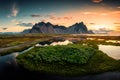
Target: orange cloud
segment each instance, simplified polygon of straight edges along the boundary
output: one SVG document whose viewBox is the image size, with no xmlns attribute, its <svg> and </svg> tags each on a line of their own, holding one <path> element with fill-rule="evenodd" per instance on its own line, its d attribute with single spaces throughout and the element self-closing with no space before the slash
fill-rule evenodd
<svg viewBox="0 0 120 80">
<path fill-rule="evenodd" d="M 47 15 L 50 19 L 55 20 L 71 20 L 73 18 L 68 16 L 59 17 L 55 15 Z"/>
<path fill-rule="evenodd" d="M 113 31 L 111 32 L 108 33 L 115 36 L 120 36 L 120 31 Z"/>
<path fill-rule="evenodd" d="M 114 24 L 120 24 L 119 22 L 115 22 Z"/>
<path fill-rule="evenodd" d="M 48 21 L 44 19 L 42 20 L 40 21 L 42 22 L 46 22 Z"/>
<path fill-rule="evenodd" d="M 112 12 L 110 13 L 112 14 L 120 14 L 120 11 L 114 11 Z"/>
<path fill-rule="evenodd" d="M 95 23 L 88 23 L 91 25 L 95 25 Z"/>
<path fill-rule="evenodd" d="M 115 30 L 117 31 L 120 31 L 120 26 L 115 26 Z"/>
<path fill-rule="evenodd" d="M 99 3 L 103 1 L 104 0 L 92 0 L 92 2 L 97 3 Z"/>
<path fill-rule="evenodd" d="M 47 15 L 45 16 L 53 20 L 56 20 L 56 16 L 52 14 Z"/>
<path fill-rule="evenodd" d="M 64 17 L 64 19 L 65 19 L 69 20 L 73 18 L 71 17 Z"/>
<path fill-rule="evenodd" d="M 116 7 L 120 9 L 120 6 Z"/>
<path fill-rule="evenodd" d="M 83 14 L 88 15 L 94 15 L 98 13 L 94 12 L 83 12 Z"/>
<path fill-rule="evenodd" d="M 103 16 L 107 16 L 109 14 L 105 13 L 100 14 Z"/>
<path fill-rule="evenodd" d="M 99 10 L 95 8 L 94 10 L 87 10 L 87 11 L 85 10 L 81 12 L 82 11 L 77 10 L 69 11 L 59 15 L 54 13 L 52 13 L 48 15 L 42 15 L 42 17 L 38 20 L 40 21 L 47 22 L 51 22 L 51 23 L 60 25 L 69 26 L 77 22 L 81 22 L 82 21 L 87 25 L 88 29 L 96 29 L 96 30 L 100 28 L 105 28 L 111 30 L 116 30 L 115 27 L 115 26 L 119 26 L 118 23 L 120 23 L 117 21 L 120 21 L 120 14 L 119 16 L 120 11 L 116 10 L 117 11 L 110 11 L 107 9 L 106 8 L 102 10 L 103 9 Z M 116 23 L 118 24 L 114 24 L 115 23 Z M 87 23 L 89 24 L 86 24 Z"/>
</svg>

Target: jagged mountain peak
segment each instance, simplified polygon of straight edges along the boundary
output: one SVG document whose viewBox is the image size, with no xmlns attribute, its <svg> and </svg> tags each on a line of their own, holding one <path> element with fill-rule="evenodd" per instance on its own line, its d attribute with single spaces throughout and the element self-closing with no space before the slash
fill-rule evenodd
<svg viewBox="0 0 120 80">
<path fill-rule="evenodd" d="M 53 23 L 47 22 L 48 23 L 43 22 L 39 22 L 39 23 L 34 25 L 30 31 L 30 33 L 43 33 L 48 34 L 46 33 L 59 34 L 76 34 L 89 33 L 89 32 L 86 26 L 83 22 L 73 24 L 73 25 L 68 27 L 56 25 L 51 24 Z"/>
<path fill-rule="evenodd" d="M 45 25 L 47 23 L 43 22 L 39 22 L 38 25 Z"/>
<path fill-rule="evenodd" d="M 78 22 L 74 24 L 71 26 L 76 25 L 84 25 L 84 22 L 79 22 L 78 24 Z"/>
</svg>

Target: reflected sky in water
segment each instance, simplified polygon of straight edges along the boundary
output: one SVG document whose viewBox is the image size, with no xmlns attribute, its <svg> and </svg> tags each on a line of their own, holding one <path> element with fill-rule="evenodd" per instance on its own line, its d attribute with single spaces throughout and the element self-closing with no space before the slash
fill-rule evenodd
<svg viewBox="0 0 120 80">
<path fill-rule="evenodd" d="M 120 46 L 116 46 L 108 45 L 99 45 L 99 50 L 103 51 L 105 53 L 109 56 L 115 59 L 120 59 Z"/>
</svg>

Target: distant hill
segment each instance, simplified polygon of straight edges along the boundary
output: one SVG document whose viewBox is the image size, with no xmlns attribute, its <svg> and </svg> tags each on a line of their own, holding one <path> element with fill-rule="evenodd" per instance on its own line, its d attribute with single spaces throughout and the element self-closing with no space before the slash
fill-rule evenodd
<svg viewBox="0 0 120 80">
<path fill-rule="evenodd" d="M 48 23 L 42 22 L 38 22 L 40 23 L 36 23 L 32 28 L 33 29 L 24 30 L 23 33 L 36 33 L 51 34 L 92 34 L 93 32 L 92 31 L 88 31 L 87 27 L 86 26 L 83 22 L 73 24 L 72 26 L 66 27 L 64 26 L 54 25 L 49 22 Z"/>
<path fill-rule="evenodd" d="M 32 29 L 26 29 L 21 32 L 22 33 L 30 33 L 30 30 Z"/>
<path fill-rule="evenodd" d="M 0 34 L 9 34 L 7 35 L 11 34 L 9 35 L 14 34 L 22 34 L 19 32 L 0 32 Z"/>
</svg>

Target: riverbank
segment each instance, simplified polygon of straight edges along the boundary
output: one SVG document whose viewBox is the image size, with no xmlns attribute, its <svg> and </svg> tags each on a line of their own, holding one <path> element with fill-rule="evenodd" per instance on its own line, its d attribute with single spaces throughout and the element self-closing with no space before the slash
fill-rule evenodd
<svg viewBox="0 0 120 80">
<path fill-rule="evenodd" d="M 0 56 L 0 79 L 3 80 L 10 80 L 8 79 L 13 80 L 30 80 L 28 79 L 32 80 L 36 79 L 34 80 L 107 80 L 105 79 L 110 80 L 120 80 L 120 72 L 107 72 L 98 74 L 90 75 L 83 76 L 71 77 L 66 77 L 54 75 L 46 74 L 30 71 L 26 69 L 25 69 L 17 64 L 16 59 L 16 54 L 20 55 L 19 54 L 21 53 L 11 53 L 13 54 L 9 54 L 4 56 Z"/>
<path fill-rule="evenodd" d="M 108 71 L 98 73 L 100 74 L 96 73 L 88 74 L 83 76 L 77 75 L 79 76 L 69 77 L 71 76 L 67 77 L 66 77 L 55 75 L 50 74 L 46 73 L 46 74 L 41 72 L 31 71 L 27 69 L 25 69 L 18 65 L 18 63 L 16 61 L 16 56 L 22 53 L 27 52 L 25 51 L 21 51 L 23 52 L 14 53 L 2 56 L 0 56 L 0 79 L 5 80 L 11 79 L 14 80 L 20 80 L 29 79 L 44 80 L 107 80 L 105 79 L 110 80 L 120 80 L 120 72 L 117 71 L 120 69 L 116 70 L 112 70 L 111 72 Z M 94 60 L 90 67 L 89 66 L 85 68 L 89 68 L 87 70 L 91 69 L 92 68 L 94 68 L 94 70 L 101 65 L 106 66 L 108 63 L 106 65 L 103 63 L 102 65 L 102 62 L 104 62 L 104 59 L 101 58 L 103 57 L 101 55 L 101 57 L 94 59 L 92 60 Z M 114 65 L 113 63 L 113 60 L 112 63 L 113 65 L 111 66 L 115 66 L 117 67 L 116 69 L 118 68 L 119 64 L 117 65 L 118 64 Z M 102 59 L 101 61 L 97 59 Z M 98 64 L 99 62 L 97 61 L 100 61 L 100 64 Z M 111 63 L 111 61 L 107 61 L 110 63 Z M 92 66 L 94 63 L 95 65 L 92 67 Z M 28 48 L 27 51 L 29 51 Z M 96 61 L 97 63 L 97 64 L 95 63 Z M 84 43 L 83 45 L 85 45 Z M 94 67 L 95 66 L 95 69 Z M 73 71 L 74 73 L 74 70 Z"/>
<path fill-rule="evenodd" d="M 4 35 L 0 35 L 0 56 L 1 56 L 15 52 L 20 52 L 32 46 L 33 46 L 38 43 L 42 41 L 48 40 L 51 39 L 51 36 L 47 35 L 42 35 L 42 34 L 38 36 L 37 34 L 33 35 L 35 34 L 31 35 L 33 34 L 29 34 L 27 35 L 6 35 L 6 36 Z"/>
<path fill-rule="evenodd" d="M 31 50 L 25 53 L 18 56 L 17 59 L 18 63 L 24 67 L 25 68 L 31 71 L 36 71 L 49 74 L 53 74 L 65 76 L 76 76 L 85 75 L 96 74 L 111 71 L 120 71 L 119 66 L 120 68 L 120 61 L 118 60 L 116 60 L 108 56 L 93 46 L 89 45 L 84 45 L 74 44 L 70 44 L 72 45 L 60 46 L 58 47 L 60 48 L 56 48 L 56 46 L 40 47 L 34 48 Z M 59 55 L 60 52 L 62 56 Z M 78 56 L 81 55 L 83 56 Z M 80 63 L 79 61 L 80 59 Z M 66 56 L 68 57 L 65 57 Z"/>
<path fill-rule="evenodd" d="M 92 35 L 82 34 L 84 35 L 80 34 L 81 35 L 73 34 L 18 34 L 10 35 L 4 34 L 2 35 L 1 33 L 0 38 L 0 54 L 1 56 L 14 52 L 18 52 L 24 50 L 29 47 L 35 45 L 35 44 L 40 42 L 41 41 L 52 39 L 54 40 L 52 41 L 59 39 L 69 40 L 75 42 L 83 43 L 86 42 L 98 44 L 98 43 L 99 42 L 99 44 L 105 44 L 118 45 L 119 47 L 120 43 L 118 44 L 119 43 L 114 43 L 110 42 L 106 43 L 105 41 L 97 41 L 97 40 L 101 39 L 110 40 L 108 39 L 113 40 L 120 40 L 120 37 L 118 36 L 104 36 Z M 93 38 L 96 40 L 91 41 L 87 40 L 87 38 Z M 82 42 L 79 42 L 80 41 Z"/>
</svg>

